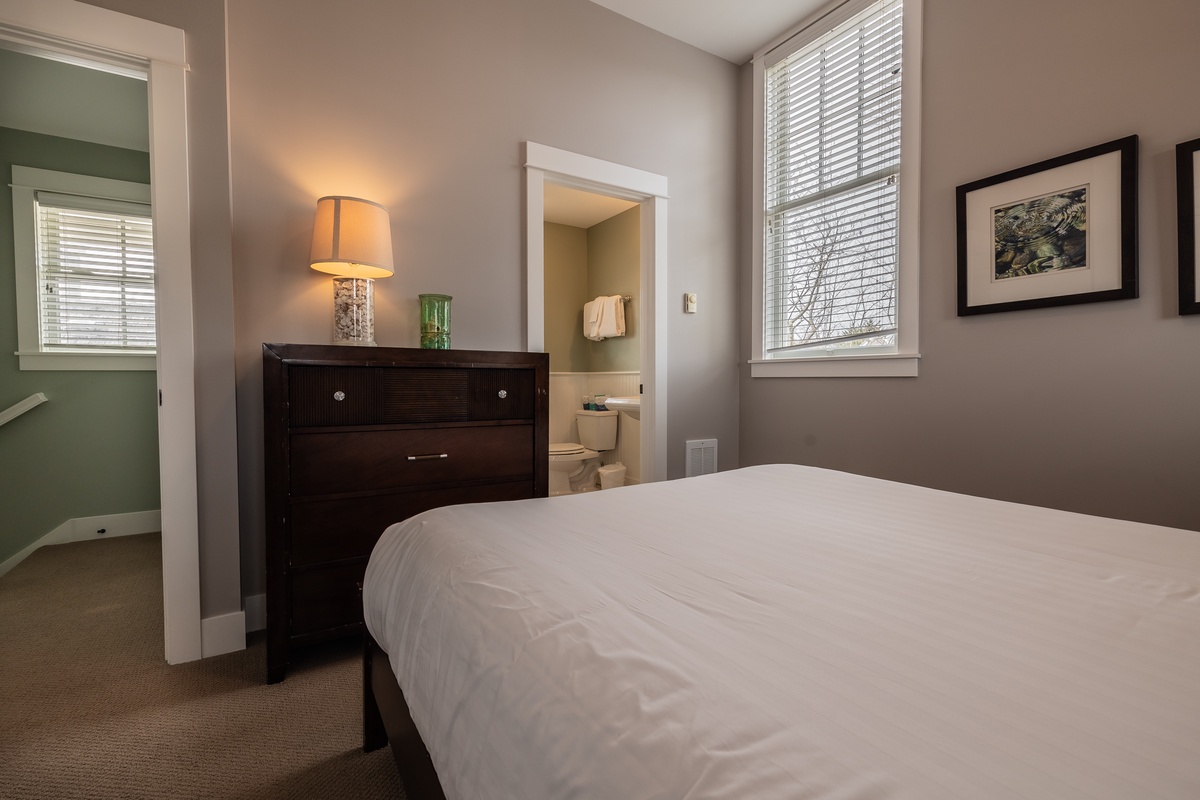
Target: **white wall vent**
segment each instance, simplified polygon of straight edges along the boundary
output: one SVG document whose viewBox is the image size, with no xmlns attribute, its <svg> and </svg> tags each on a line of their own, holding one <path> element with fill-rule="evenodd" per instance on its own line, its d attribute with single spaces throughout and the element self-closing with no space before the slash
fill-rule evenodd
<svg viewBox="0 0 1200 800">
<path fill-rule="evenodd" d="M 715 473 L 717 469 L 717 439 L 702 439 L 685 441 L 687 458 L 686 469 L 686 477 Z"/>
</svg>

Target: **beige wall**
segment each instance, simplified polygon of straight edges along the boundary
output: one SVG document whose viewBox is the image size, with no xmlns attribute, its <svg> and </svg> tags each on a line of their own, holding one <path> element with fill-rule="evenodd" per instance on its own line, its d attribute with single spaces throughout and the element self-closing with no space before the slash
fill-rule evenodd
<svg viewBox="0 0 1200 800">
<path fill-rule="evenodd" d="M 247 593 L 261 592 L 262 506 L 261 342 L 326 342 L 331 334 L 331 281 L 305 266 L 316 197 L 332 193 L 364 196 L 390 208 L 397 274 L 376 284 L 376 340 L 382 345 L 417 346 L 417 294 L 440 291 L 454 296 L 453 347 L 520 350 L 525 347 L 522 141 L 532 141 L 666 176 L 669 183 L 669 295 L 698 290 L 709 300 L 704 314 L 684 320 L 676 302 L 665 320 L 670 364 L 660 379 L 669 389 L 669 475 L 684 474 L 684 439 L 718 435 L 733 467 L 737 450 L 736 341 L 736 261 L 735 184 L 737 68 L 583 0 L 462 0 L 452 3 L 381 0 L 242 0 L 229 4 L 229 68 L 241 501 Z M 715 383 L 723 390 L 702 404 L 689 402 Z"/>
<path fill-rule="evenodd" d="M 1200 530 L 1196 483 L 1200 470 L 1200 317 L 1177 317 L 1174 144 L 1200 136 L 1200 104 L 1194 102 L 1200 58 L 1194 35 L 1200 28 L 1200 5 L 1191 0 L 1072 2 L 961 0 L 925 0 L 923 155 L 921 214 L 921 353 L 919 379 L 755 380 L 741 367 L 741 463 L 784 461 L 813 464 L 985 496 Z M 960 318 L 956 317 L 955 186 L 1133 133 L 1140 135 L 1140 299 Z M 742 357 L 750 358 L 750 273 L 742 272 Z M 745 255 L 750 250 L 746 143 L 741 156 Z"/>
<path fill-rule="evenodd" d="M 239 558 L 237 427 L 234 388 L 234 325 L 225 57 L 225 16 L 223 0 L 88 0 L 89 4 L 184 29 L 190 70 L 187 76 L 188 143 L 192 224 L 193 289 L 195 337 L 199 543 L 202 617 L 210 617 L 239 611 L 242 603 Z"/>
<path fill-rule="evenodd" d="M 595 372 L 640 370 L 639 302 L 640 298 L 640 208 L 634 207 L 587 229 L 588 280 L 586 296 L 589 300 L 599 296 L 623 295 L 633 298 L 624 305 L 626 336 L 586 343 L 590 351 L 589 370 Z"/>
<path fill-rule="evenodd" d="M 683 440 L 720 435 L 725 468 L 735 465 L 738 399 L 732 392 L 701 405 L 686 401 L 736 376 L 736 243 L 734 187 L 737 68 L 582 0 L 466 0 L 452 4 L 359 0 L 338 4 L 315 0 L 241 0 L 227 5 L 221 0 L 90 0 L 91 4 L 179 27 L 186 31 L 196 330 L 202 612 L 205 617 L 237 610 L 241 595 L 264 591 L 261 345 L 264 341 L 325 342 L 332 335 L 330 281 L 305 267 L 315 198 L 333 192 L 365 196 L 387 205 L 392 213 L 397 275 L 377 284 L 377 340 L 384 345 L 417 346 L 417 294 L 441 291 L 455 296 L 454 347 L 522 350 L 525 331 L 521 141 L 534 141 L 667 176 L 671 193 L 668 248 L 671 262 L 687 266 L 669 273 L 669 294 L 697 291 L 712 298 L 706 316 L 685 318 L 676 311 L 664 320 L 670 361 L 661 383 L 670 387 L 669 475 L 683 475 Z"/>
<path fill-rule="evenodd" d="M 587 295 L 588 261 L 588 238 L 586 229 L 563 224 L 546 222 L 544 228 L 545 332 L 546 350 L 550 355 L 550 372 L 584 372 L 589 370 L 588 343 L 582 333 L 582 305 Z"/>
</svg>

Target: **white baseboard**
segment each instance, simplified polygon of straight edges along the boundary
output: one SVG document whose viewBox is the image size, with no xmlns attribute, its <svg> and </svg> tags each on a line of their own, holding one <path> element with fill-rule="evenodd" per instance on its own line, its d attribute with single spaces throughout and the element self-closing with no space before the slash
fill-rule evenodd
<svg viewBox="0 0 1200 800">
<path fill-rule="evenodd" d="M 256 594 L 258 595 L 246 596 L 244 600 L 245 627 L 246 633 L 266 629 L 266 594 Z"/>
<path fill-rule="evenodd" d="M 42 546 L 102 538 L 142 534 L 161 531 L 161 512 L 156 510 L 134 512 L 70 519 L 0 564 L 0 575 L 4 575 Z"/>
<path fill-rule="evenodd" d="M 246 649 L 246 629 L 245 612 L 239 611 L 223 615 L 201 619 L 201 657 L 206 658 Z"/>
</svg>

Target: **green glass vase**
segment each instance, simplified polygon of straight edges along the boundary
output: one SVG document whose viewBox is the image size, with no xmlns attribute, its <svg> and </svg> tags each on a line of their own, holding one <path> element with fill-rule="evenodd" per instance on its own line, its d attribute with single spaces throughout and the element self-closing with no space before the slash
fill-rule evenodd
<svg viewBox="0 0 1200 800">
<path fill-rule="evenodd" d="M 421 334 L 420 339 L 421 349 L 450 349 L 451 296 L 442 294 L 420 294 Z"/>
</svg>

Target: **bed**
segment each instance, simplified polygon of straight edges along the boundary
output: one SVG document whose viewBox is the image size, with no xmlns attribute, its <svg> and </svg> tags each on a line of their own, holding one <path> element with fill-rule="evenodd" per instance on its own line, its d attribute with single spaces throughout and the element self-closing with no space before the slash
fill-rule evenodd
<svg viewBox="0 0 1200 800">
<path fill-rule="evenodd" d="M 487 798 L 858 798 L 873 800 L 961 798 L 1200 798 L 1200 533 L 999 502 L 811 467 L 772 465 L 582 495 L 441 508 L 390 527 L 376 546 L 363 582 L 366 629 L 364 724 L 368 747 L 390 738 L 410 797 Z"/>
</svg>

